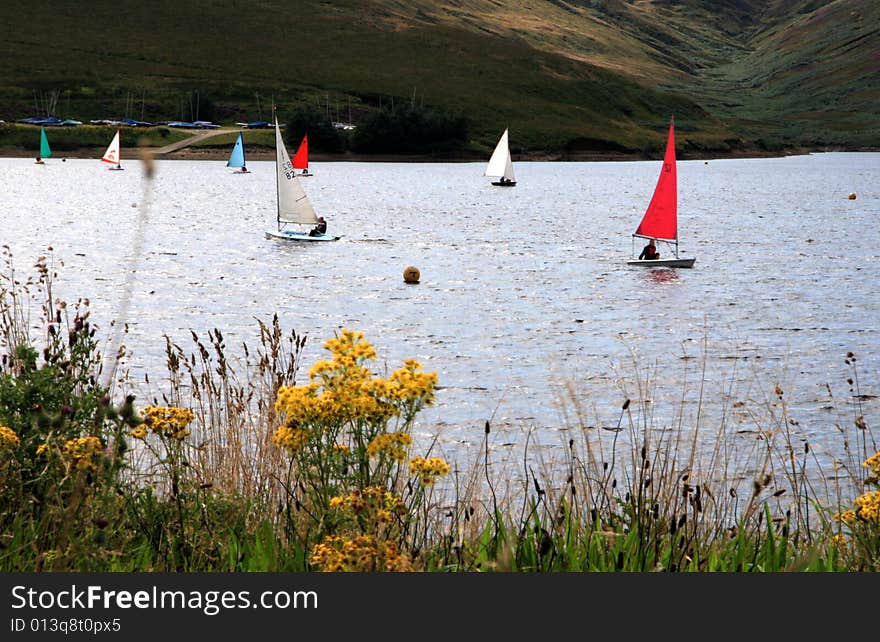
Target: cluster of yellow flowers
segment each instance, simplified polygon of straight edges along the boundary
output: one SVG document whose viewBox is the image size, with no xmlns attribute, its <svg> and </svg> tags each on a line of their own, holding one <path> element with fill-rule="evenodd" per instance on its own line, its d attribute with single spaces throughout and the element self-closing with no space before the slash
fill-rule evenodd
<svg viewBox="0 0 880 642">
<path fill-rule="evenodd" d="M 403 366 L 392 373 L 388 380 L 393 398 L 397 401 L 405 403 L 416 400 L 427 405 L 432 404 L 434 399 L 434 389 L 437 383 L 437 373 L 421 373 L 421 364 L 412 359 L 406 359 Z"/>
<path fill-rule="evenodd" d="M 415 475 L 419 476 L 421 484 L 425 486 L 431 485 L 435 483 L 437 479 L 449 473 L 450 469 L 449 465 L 441 458 L 437 457 L 428 459 L 421 457 L 416 457 L 410 461 L 410 472 Z"/>
<path fill-rule="evenodd" d="M 373 458 L 384 454 L 396 461 L 402 461 L 406 459 L 407 455 L 407 449 L 412 443 L 412 436 L 405 432 L 395 432 L 378 435 L 368 446 L 367 451 L 369 457 Z"/>
<path fill-rule="evenodd" d="M 194 420 L 194 415 L 191 410 L 172 406 L 167 407 L 147 406 L 141 412 L 144 418 L 144 422 L 155 434 L 181 441 L 187 437 L 191 432 L 185 427 Z M 142 425 L 131 432 L 133 437 L 141 439 L 145 438 L 147 433 Z"/>
<path fill-rule="evenodd" d="M 78 470 L 84 470 L 93 471 L 97 469 L 95 458 L 103 449 L 102 443 L 98 437 L 92 436 L 87 436 L 70 440 L 65 443 L 63 447 L 63 454 L 70 462 L 72 467 Z"/>
<path fill-rule="evenodd" d="M 405 572 L 411 570 L 411 564 L 407 556 L 400 551 L 396 543 L 392 541 L 381 540 L 369 535 L 359 535 L 351 539 L 346 539 L 340 536 L 332 535 L 324 538 L 323 542 L 315 545 L 309 561 L 323 572 Z"/>
<path fill-rule="evenodd" d="M 401 515 L 405 514 L 406 508 L 400 497 L 380 486 L 372 486 L 361 489 L 356 489 L 346 496 L 335 496 L 330 501 L 330 507 L 340 510 L 346 510 L 356 515 L 375 516 L 377 522 L 384 523 L 390 522 L 394 514 Z"/>
<path fill-rule="evenodd" d="M 838 549 L 841 552 L 845 552 L 849 550 L 849 541 L 845 535 L 841 534 L 836 534 L 832 536 L 831 541 Z"/>
<path fill-rule="evenodd" d="M 433 403 L 437 374 L 422 372 L 420 363 L 410 359 L 387 379 L 375 377 L 366 364 L 377 355 L 361 332 L 342 330 L 339 337 L 327 341 L 324 346 L 333 356 L 331 360 L 320 360 L 309 371 L 310 384 L 303 386 L 288 386 L 280 388 L 275 405 L 276 412 L 285 416 L 285 424 L 274 436 L 275 443 L 294 452 L 304 445 L 300 438 L 291 438 L 290 430 L 310 427 L 316 430 L 309 435 L 319 436 L 322 427 L 365 424 L 378 426 L 403 413 L 408 420 L 421 406 Z M 398 436 L 372 446 L 376 455 L 384 447 L 409 445 L 403 443 Z M 397 450 L 393 450 L 395 456 L 402 458 Z"/>
<path fill-rule="evenodd" d="M 309 433 L 306 429 L 296 428 L 286 425 L 279 428 L 273 436 L 273 442 L 277 445 L 287 450 L 292 453 L 298 451 L 304 447 L 308 441 L 309 437 Z"/>
<path fill-rule="evenodd" d="M 318 384 L 311 384 L 306 386 L 286 386 L 279 389 L 278 395 L 275 406 L 277 412 L 286 412 L 288 426 L 311 423 L 319 417 L 321 413 L 320 405 L 317 393 L 319 388 Z"/>
<path fill-rule="evenodd" d="M 854 501 L 855 511 L 856 518 L 864 522 L 880 525 L 880 490 L 874 490 L 863 494 Z"/>
<path fill-rule="evenodd" d="M 17 434 L 11 429 L 0 424 L 0 447 L 8 446 L 9 447 L 18 447 L 20 444 L 20 440 Z"/>
<path fill-rule="evenodd" d="M 854 508 L 835 515 L 835 518 L 851 527 L 859 523 L 867 523 L 880 525 L 880 490 L 870 490 L 854 500 Z M 864 461 L 863 466 L 869 469 L 870 475 L 864 482 L 869 485 L 880 486 L 880 451 Z"/>
</svg>

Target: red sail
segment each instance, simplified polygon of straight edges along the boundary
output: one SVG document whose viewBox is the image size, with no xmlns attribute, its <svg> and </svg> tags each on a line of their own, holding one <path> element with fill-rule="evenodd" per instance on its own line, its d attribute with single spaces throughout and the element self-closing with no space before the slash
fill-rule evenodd
<svg viewBox="0 0 880 642">
<path fill-rule="evenodd" d="M 295 169 L 308 169 L 308 146 L 307 135 L 305 135 L 297 151 L 292 160 L 292 167 Z"/>
<path fill-rule="evenodd" d="M 674 123 L 670 122 L 667 145 L 662 168 L 654 193 L 646 212 L 634 235 L 643 237 L 672 241 L 677 240 L 677 182 L 674 131 Z"/>
</svg>

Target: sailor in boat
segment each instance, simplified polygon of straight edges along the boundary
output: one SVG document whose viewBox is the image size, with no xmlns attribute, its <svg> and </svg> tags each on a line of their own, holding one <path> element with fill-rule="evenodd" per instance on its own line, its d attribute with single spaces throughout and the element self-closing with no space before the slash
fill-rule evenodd
<svg viewBox="0 0 880 642">
<path fill-rule="evenodd" d="M 327 224 L 323 216 L 318 218 L 318 223 L 309 233 L 310 236 L 317 236 L 325 234 L 327 229 Z"/>
<path fill-rule="evenodd" d="M 660 255 L 655 245 L 654 239 L 650 239 L 647 245 L 642 249 L 641 253 L 638 258 L 641 260 L 645 259 L 649 260 L 658 259 Z"/>
</svg>

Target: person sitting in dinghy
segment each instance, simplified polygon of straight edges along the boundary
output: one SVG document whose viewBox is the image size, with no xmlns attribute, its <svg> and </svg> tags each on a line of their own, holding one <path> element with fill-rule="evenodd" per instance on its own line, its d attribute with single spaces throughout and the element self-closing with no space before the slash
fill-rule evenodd
<svg viewBox="0 0 880 642">
<path fill-rule="evenodd" d="M 310 231 L 309 236 L 317 236 L 325 234 L 327 229 L 327 224 L 323 216 L 318 218 L 318 224 Z"/>
<path fill-rule="evenodd" d="M 654 239 L 650 239 L 647 245 L 642 249 L 641 253 L 638 258 L 641 260 L 645 259 L 650 260 L 658 259 L 660 255 L 656 248 L 655 244 Z"/>
</svg>

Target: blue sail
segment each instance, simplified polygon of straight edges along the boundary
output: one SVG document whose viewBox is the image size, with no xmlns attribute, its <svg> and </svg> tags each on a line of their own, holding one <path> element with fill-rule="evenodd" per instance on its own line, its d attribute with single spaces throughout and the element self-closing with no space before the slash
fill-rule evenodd
<svg viewBox="0 0 880 642">
<path fill-rule="evenodd" d="M 245 158 L 242 135 L 240 132 L 238 138 L 233 148 L 226 167 L 234 167 L 245 168 Z"/>
</svg>

